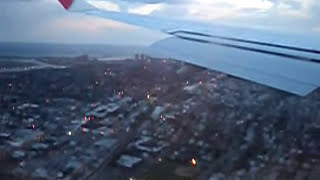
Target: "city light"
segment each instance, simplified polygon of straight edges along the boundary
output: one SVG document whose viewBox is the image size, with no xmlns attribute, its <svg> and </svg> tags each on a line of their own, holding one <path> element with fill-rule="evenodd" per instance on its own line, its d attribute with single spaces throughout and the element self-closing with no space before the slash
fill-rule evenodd
<svg viewBox="0 0 320 180">
<path fill-rule="evenodd" d="M 82 128 L 82 132 L 86 133 L 90 131 L 89 130 L 88 128 Z"/>
<path fill-rule="evenodd" d="M 191 161 L 192 165 L 192 166 L 196 166 L 197 164 L 196 160 L 195 160 L 193 157 Z"/>
<path fill-rule="evenodd" d="M 127 180 L 146 179 L 208 179 L 224 177 L 235 179 L 251 172 L 246 166 L 263 169 L 271 163 L 294 166 L 297 171 L 308 171 L 310 175 L 316 171 L 318 160 L 312 157 L 307 157 L 296 162 L 296 157 L 303 156 L 309 152 L 318 153 L 316 134 L 320 128 L 303 120 L 311 113 L 311 118 L 317 118 L 317 97 L 312 94 L 312 98 L 291 98 L 288 105 L 272 107 L 273 104 L 282 104 L 282 92 L 266 88 L 248 81 L 226 76 L 222 81 L 217 79 L 224 76 L 214 71 L 210 74 L 207 70 L 188 63 L 182 64 L 175 60 L 156 59 L 147 64 L 147 59 L 137 61 L 133 60 L 97 62 L 89 60 L 82 65 L 82 61 L 70 60 L 68 68 L 63 70 L 52 68 L 45 70 L 29 71 L 25 73 L 0 73 L 1 84 L 0 112 L 0 165 L 4 167 L 10 162 L 10 168 L 2 168 L 3 173 L 17 180 L 22 174 L 34 179 L 40 177 L 44 179 L 74 179 L 91 174 L 95 177 L 104 177 L 104 164 L 112 165 L 112 171 L 106 179 L 118 179 L 122 177 Z M 253 150 L 251 146 L 259 146 L 259 139 L 254 138 L 256 134 L 269 144 L 263 147 L 263 153 Z M 298 122 L 303 128 L 284 129 L 280 132 L 273 130 L 282 123 L 287 127 L 295 127 Z M 216 158 L 239 159 L 244 162 L 233 161 L 226 164 L 217 162 Z M 294 105 L 303 103 L 303 112 L 295 114 Z M 259 116 L 273 119 L 267 123 L 255 122 Z M 284 134 L 299 134 L 299 130 L 304 133 L 300 138 L 282 136 Z M 64 63 L 65 58 L 52 58 L 52 64 Z M 110 64 L 114 73 L 112 77 L 107 77 L 111 72 L 106 66 Z M 268 172 L 258 172 L 256 176 L 269 176 Z M 276 173 L 286 173 L 287 168 L 279 168 Z M 39 58 L 39 62 L 46 62 L 50 58 Z M 288 179 L 295 179 L 295 173 L 288 175 Z M 274 103 L 267 107 L 263 105 L 270 101 Z M 282 116 L 289 118 L 284 123 Z M 230 147 L 235 149 L 230 151 L 225 147 Z M 307 148 L 301 147 L 301 141 Z M 219 170 L 210 167 L 219 166 Z M 280 148 L 285 146 L 285 152 Z M 162 172 L 163 169 L 171 172 Z M 14 61 L 14 57 L 8 60 Z M 62 87 L 65 91 L 61 92 Z"/>
</svg>

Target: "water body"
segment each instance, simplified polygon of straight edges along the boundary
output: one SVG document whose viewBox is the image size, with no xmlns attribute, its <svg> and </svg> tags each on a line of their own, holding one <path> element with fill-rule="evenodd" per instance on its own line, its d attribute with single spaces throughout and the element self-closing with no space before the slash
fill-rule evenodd
<svg viewBox="0 0 320 180">
<path fill-rule="evenodd" d="M 109 44 L 104 45 L 100 44 L 101 45 L 87 44 L 57 44 L 35 43 L 0 43 L 0 56 L 5 57 L 71 57 L 83 55 L 87 55 L 97 57 L 101 57 L 124 56 L 131 56 L 137 53 L 142 51 L 146 47 L 140 46 L 129 46 L 107 45 Z"/>
<path fill-rule="evenodd" d="M 65 69 L 66 67 L 67 66 L 55 65 L 54 65 L 43 62 L 33 59 L 13 59 L 10 61 L 14 62 L 25 63 L 29 63 L 33 65 L 25 66 L 20 66 L 9 68 L 0 68 L 0 73 L 13 72 L 17 72 L 28 71 L 32 70 L 48 68 L 61 69 Z"/>
<path fill-rule="evenodd" d="M 116 61 L 121 60 L 132 59 L 135 57 L 133 56 L 114 56 L 110 57 L 102 57 L 97 60 L 104 61 Z"/>
</svg>

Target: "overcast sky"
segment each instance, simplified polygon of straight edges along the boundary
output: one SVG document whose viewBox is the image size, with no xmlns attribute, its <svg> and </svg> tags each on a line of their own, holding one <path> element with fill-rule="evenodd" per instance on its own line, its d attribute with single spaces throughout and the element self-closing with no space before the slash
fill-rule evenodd
<svg viewBox="0 0 320 180">
<path fill-rule="evenodd" d="M 57 0 L 0 0 L 0 41 L 13 42 L 45 42 L 68 43 L 92 43 L 115 44 L 132 44 L 147 45 L 166 36 L 161 33 L 148 30 L 100 18 L 77 13 L 71 13 L 64 10 Z M 197 22 L 219 22 L 244 25 L 248 26 L 261 27 L 294 31 L 313 32 L 320 32 L 320 4 L 319 0 L 112 0 L 108 1 L 100 0 L 87 0 L 93 5 L 99 8 L 117 11 L 148 15 L 168 17 L 177 17 Z"/>
</svg>

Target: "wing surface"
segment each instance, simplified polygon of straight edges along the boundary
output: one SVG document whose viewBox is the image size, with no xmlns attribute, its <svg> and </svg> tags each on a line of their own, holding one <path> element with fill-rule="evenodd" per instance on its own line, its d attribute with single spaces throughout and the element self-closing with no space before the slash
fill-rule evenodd
<svg viewBox="0 0 320 180">
<path fill-rule="evenodd" d="M 107 11 L 99 9 L 90 5 L 89 0 L 73 0 L 73 3 L 68 6 L 64 5 L 65 8 L 72 12 L 77 12 L 109 19 L 164 32 L 172 37 L 158 42 L 152 45 L 147 52 L 155 54 L 159 56 L 175 58 L 204 67 L 219 71 L 278 89 L 302 96 L 306 95 L 320 86 L 320 38 L 314 35 L 298 34 L 280 32 L 244 27 L 237 27 L 219 24 L 211 23 L 206 24 L 174 19 L 168 19 L 152 16 L 147 16 L 118 11 Z"/>
</svg>

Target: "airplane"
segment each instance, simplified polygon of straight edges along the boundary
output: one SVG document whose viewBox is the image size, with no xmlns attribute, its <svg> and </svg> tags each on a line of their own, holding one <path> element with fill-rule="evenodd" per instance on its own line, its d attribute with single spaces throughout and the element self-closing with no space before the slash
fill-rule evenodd
<svg viewBox="0 0 320 180">
<path fill-rule="evenodd" d="M 90 0 L 58 0 L 67 11 L 75 13 L 82 13 L 109 19 L 154 30 L 160 31 L 170 36 L 153 44 L 145 51 L 155 56 L 171 58 L 181 60 L 196 65 L 221 72 L 290 93 L 300 96 L 306 96 L 320 86 L 320 37 L 314 36 L 307 36 L 306 34 L 275 31 L 246 27 L 242 27 L 213 23 L 199 23 L 183 20 L 162 18 L 153 16 L 141 15 L 125 12 L 104 10 L 90 4 Z M 116 0 L 117 3 L 122 0 Z"/>
</svg>

